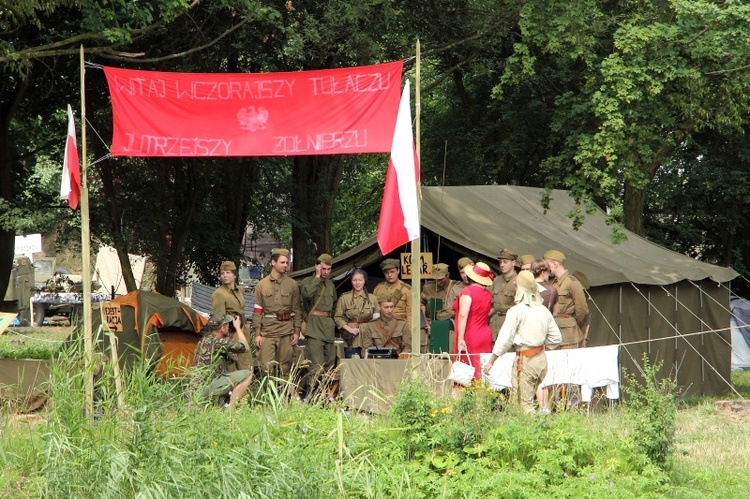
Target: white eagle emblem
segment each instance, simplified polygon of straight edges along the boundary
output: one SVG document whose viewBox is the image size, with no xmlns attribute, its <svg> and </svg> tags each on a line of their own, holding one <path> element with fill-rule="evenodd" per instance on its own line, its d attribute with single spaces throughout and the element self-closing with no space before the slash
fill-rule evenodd
<svg viewBox="0 0 750 499">
<path fill-rule="evenodd" d="M 237 114 L 237 118 L 241 129 L 253 132 L 265 129 L 269 116 L 268 111 L 262 107 L 257 109 L 253 106 L 248 106 L 250 107 L 240 109 Z"/>
</svg>

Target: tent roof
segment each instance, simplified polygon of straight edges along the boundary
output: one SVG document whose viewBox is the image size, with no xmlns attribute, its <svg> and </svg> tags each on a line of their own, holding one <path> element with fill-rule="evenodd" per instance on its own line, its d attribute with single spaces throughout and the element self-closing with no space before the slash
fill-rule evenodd
<svg viewBox="0 0 750 499">
<path fill-rule="evenodd" d="M 593 286 L 625 282 L 650 285 L 664 285 L 686 280 L 696 281 L 710 278 L 718 282 L 727 282 L 739 275 L 733 269 L 705 263 L 662 247 L 626 230 L 627 241 L 617 244 L 610 242 L 611 227 L 605 224 L 606 214 L 598 209 L 592 214 L 586 214 L 584 223 L 577 231 L 572 228 L 572 220 L 566 215 L 578 208 L 565 190 L 552 190 L 549 210 L 545 213 L 541 205 L 543 188 L 487 185 L 477 186 L 423 187 L 422 214 L 421 225 L 426 229 L 493 262 L 502 248 L 509 248 L 520 254 L 530 253 L 539 258 L 549 249 L 557 249 L 566 255 L 565 268 L 584 272 Z M 334 259 L 334 269 L 369 265 L 382 258 L 374 236 L 360 245 Z M 305 274 L 307 269 L 294 273 L 301 276 Z"/>
</svg>

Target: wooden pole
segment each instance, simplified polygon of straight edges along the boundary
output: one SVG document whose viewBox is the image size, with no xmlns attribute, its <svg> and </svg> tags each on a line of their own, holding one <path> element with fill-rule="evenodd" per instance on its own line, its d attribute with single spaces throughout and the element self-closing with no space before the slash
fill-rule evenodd
<svg viewBox="0 0 750 499">
<path fill-rule="evenodd" d="M 92 330 L 91 289 L 89 211 L 87 181 L 86 114 L 85 99 L 85 71 L 84 48 L 81 44 L 80 51 L 81 106 L 81 189 L 80 194 L 81 216 L 81 240 L 82 262 L 83 292 L 84 342 L 85 403 L 84 412 L 90 417 L 93 413 L 93 353 Z"/>
<path fill-rule="evenodd" d="M 410 325 L 412 333 L 412 354 L 420 354 L 421 350 L 421 321 L 420 294 L 421 270 L 420 259 L 421 255 L 420 248 L 421 236 L 411 242 L 411 251 L 412 269 L 411 288 L 412 303 L 411 312 L 412 324 Z M 420 156 L 420 72 L 421 66 L 420 43 L 417 39 L 416 46 L 416 65 L 415 88 L 415 145 L 417 160 Z M 417 178 L 416 186 L 417 190 L 417 207 L 421 232 L 421 195 L 420 178 Z M 413 359 L 417 359 L 420 357 L 414 356 Z"/>
</svg>

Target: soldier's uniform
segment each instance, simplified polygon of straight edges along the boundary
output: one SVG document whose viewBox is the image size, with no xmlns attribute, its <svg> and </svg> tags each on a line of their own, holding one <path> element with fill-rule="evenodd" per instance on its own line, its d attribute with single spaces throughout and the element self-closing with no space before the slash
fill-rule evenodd
<svg viewBox="0 0 750 499">
<path fill-rule="evenodd" d="M 245 299 L 243 290 L 236 283 L 231 287 L 222 283 L 214 292 L 211 299 L 212 303 L 212 309 L 215 314 L 238 316 L 241 318 L 243 330 L 246 336 L 250 337 L 250 330 L 249 325 L 245 317 Z M 239 355 L 238 360 L 239 369 L 245 369 L 252 370 L 253 363 L 252 358 L 252 353 L 249 349 L 248 351 Z M 220 271 L 229 270 L 236 274 L 237 270 L 234 262 L 226 261 L 221 264 Z M 237 334 L 233 330 L 228 338 L 232 341 L 237 341 Z"/>
<path fill-rule="evenodd" d="M 377 299 L 375 294 L 369 294 L 364 289 L 361 294 L 355 295 L 353 291 L 349 291 L 341 295 L 338 300 L 336 306 L 334 321 L 337 327 L 343 331 L 344 324 L 354 328 L 361 329 L 362 325 L 366 324 L 372 321 L 372 317 L 377 310 Z M 362 333 L 350 339 L 344 334 L 347 345 L 350 350 L 362 347 Z"/>
<path fill-rule="evenodd" d="M 408 324 L 411 324 L 411 306 L 412 302 L 411 295 L 411 286 L 398 279 L 392 284 L 383 281 L 375 287 L 374 292 L 375 296 L 389 295 L 393 297 L 395 307 L 394 310 L 394 316 L 406 320 Z M 400 267 L 400 260 L 392 259 L 386 259 L 379 265 L 384 272 L 387 270 Z"/>
<path fill-rule="evenodd" d="M 394 316 L 389 320 L 385 320 L 381 318 L 361 326 L 362 344 L 365 351 L 370 347 L 387 348 L 395 348 L 399 353 L 411 353 L 411 331 L 408 323 L 403 319 Z"/>
<path fill-rule="evenodd" d="M 583 329 L 589 320 L 589 309 L 583 287 L 579 281 L 566 270 L 561 277 L 553 279 L 552 286 L 557 290 L 558 298 L 555 320 L 562 334 L 561 348 L 577 348 L 583 339 Z M 545 253 L 544 258 L 564 262 L 565 256 L 560 252 L 553 249 Z"/>
<path fill-rule="evenodd" d="M 303 280 L 299 285 L 301 302 L 306 316 L 306 325 L 304 335 L 306 339 L 305 358 L 311 362 L 302 385 L 309 390 L 313 388 L 310 384 L 311 379 L 319 378 L 325 372 L 331 371 L 335 367 L 336 355 L 334 346 L 335 332 L 335 324 L 333 318 L 333 312 L 337 296 L 334 283 L 328 278 L 323 279 L 312 275 Z M 329 254 L 323 254 L 318 257 L 318 263 L 324 263 L 331 266 L 332 258 Z"/>
<path fill-rule="evenodd" d="M 299 334 L 302 317 L 302 311 L 298 286 L 295 280 L 285 274 L 276 279 L 270 274 L 260 281 L 256 287 L 255 294 L 255 304 L 253 316 L 253 327 L 255 335 L 263 337 L 263 341 L 257 354 L 260 367 L 267 374 L 274 366 L 278 366 L 281 376 L 290 374 L 292 361 L 294 356 L 294 348 L 291 344 L 293 334 Z M 272 254 L 282 254 L 288 257 L 289 251 L 285 249 L 274 249 Z"/>
<path fill-rule="evenodd" d="M 197 367 L 197 374 L 193 381 L 197 385 L 202 387 L 202 395 L 206 398 L 216 397 L 226 395 L 236 386 L 247 379 L 251 374 L 251 370 L 237 370 L 237 355 L 249 351 L 249 345 L 243 341 L 233 341 L 228 338 L 220 338 L 214 334 L 214 325 L 210 322 L 202 332 L 203 336 L 197 345 L 194 354 L 193 365 Z M 221 314 L 222 319 L 221 324 L 231 322 L 231 315 Z"/>
<path fill-rule="evenodd" d="M 507 313 L 510 308 L 515 305 L 516 283 L 517 272 L 513 270 L 506 275 L 502 274 L 494 279 L 491 290 L 492 296 L 492 303 L 493 313 L 490 319 L 490 327 L 492 331 L 492 339 L 495 341 L 504 322 Z M 498 259 L 505 259 L 514 261 L 518 258 L 516 253 L 503 249 L 498 256 Z"/>
<path fill-rule="evenodd" d="M 453 319 L 454 314 L 453 308 L 447 309 L 449 294 L 455 286 L 459 284 L 459 281 L 448 280 L 441 286 L 438 285 L 438 281 L 445 278 L 448 274 L 448 266 L 444 264 L 437 264 L 433 266 L 433 276 L 434 280 L 425 284 L 422 289 L 420 297 L 421 303 L 425 308 L 428 319 L 447 320 Z M 438 310 L 430 310 L 430 299 L 438 299 L 442 301 L 442 308 Z"/>
</svg>

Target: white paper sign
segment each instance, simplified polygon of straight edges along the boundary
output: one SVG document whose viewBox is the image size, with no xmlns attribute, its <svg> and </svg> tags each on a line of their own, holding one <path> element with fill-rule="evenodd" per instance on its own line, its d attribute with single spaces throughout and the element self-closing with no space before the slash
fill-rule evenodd
<svg viewBox="0 0 750 499">
<path fill-rule="evenodd" d="M 15 255 L 25 255 L 30 256 L 34 253 L 38 253 L 42 251 L 42 241 L 41 234 L 32 234 L 25 236 L 15 236 Z"/>
</svg>

